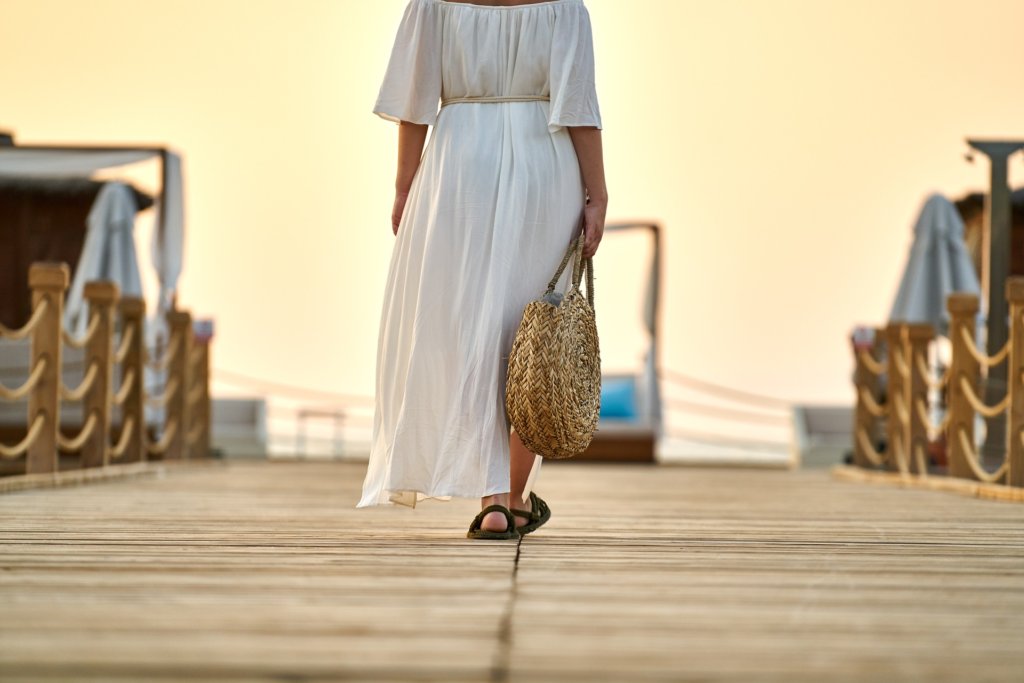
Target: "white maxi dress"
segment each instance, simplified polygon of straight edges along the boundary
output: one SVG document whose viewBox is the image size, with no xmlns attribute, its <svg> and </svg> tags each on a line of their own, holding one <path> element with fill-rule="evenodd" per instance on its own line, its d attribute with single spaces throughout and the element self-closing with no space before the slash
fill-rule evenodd
<svg viewBox="0 0 1024 683">
<path fill-rule="evenodd" d="M 506 8 L 432 0 L 410 0 L 401 21 L 374 112 L 385 119 L 431 125 L 432 129 L 409 193 L 390 261 L 379 328 L 375 404 L 370 458 L 359 507 L 393 503 L 412 505 L 425 498 L 479 497 L 510 491 L 509 423 L 504 404 L 508 355 L 526 303 L 540 296 L 578 230 L 586 196 L 577 158 L 567 126 L 602 126 L 596 91 L 590 18 L 582 0 L 555 0 Z M 567 267 L 557 289 L 564 292 L 570 276 Z"/>
</svg>

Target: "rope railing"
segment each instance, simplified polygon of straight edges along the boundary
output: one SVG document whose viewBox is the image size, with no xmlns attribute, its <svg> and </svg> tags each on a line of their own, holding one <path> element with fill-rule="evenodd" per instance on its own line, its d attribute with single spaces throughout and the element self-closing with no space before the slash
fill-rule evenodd
<svg viewBox="0 0 1024 683">
<path fill-rule="evenodd" d="M 159 393 L 155 393 L 146 397 L 147 404 L 153 407 L 165 407 L 177 396 L 179 389 L 179 380 L 173 377 L 163 388 Z"/>
<path fill-rule="evenodd" d="M 995 483 L 1001 481 L 1006 474 L 1010 462 L 1006 459 L 995 472 L 987 472 L 980 464 L 980 458 L 975 448 L 971 442 L 965 430 L 958 430 L 958 440 L 965 456 L 965 460 L 971 471 L 974 479 L 988 483 Z"/>
<path fill-rule="evenodd" d="M 44 357 L 37 361 L 28 379 L 19 388 L 11 389 L 0 383 L 0 399 L 11 402 L 21 400 L 36 388 L 40 382 L 48 364 L 48 360 Z"/>
<path fill-rule="evenodd" d="M 45 299 L 36 305 L 28 322 L 20 328 L 12 329 L 0 324 L 0 339 L 5 339 L 11 341 L 17 341 L 28 338 L 36 329 L 41 323 L 48 310 L 49 302 Z"/>
<path fill-rule="evenodd" d="M 114 282 L 88 282 L 83 292 L 91 317 L 83 335 L 76 337 L 62 327 L 63 301 L 70 276 L 66 264 L 33 264 L 28 278 L 34 304 L 29 321 L 18 330 L 0 326 L 0 340 L 31 340 L 30 371 L 11 368 L 7 376 L 19 378 L 29 375 L 17 389 L 0 384 L 0 400 L 15 401 L 27 398 L 26 433 L 16 445 L 0 444 L 0 456 L 7 459 L 24 458 L 24 474 L 54 473 L 64 468 L 68 458 L 80 468 L 105 467 L 114 462 L 129 463 L 202 457 L 209 453 L 210 428 L 208 335 L 197 342 L 189 313 L 176 310 L 168 312 L 169 340 L 159 357 L 147 364 L 145 345 L 145 304 L 140 298 L 122 298 Z M 61 433 L 61 403 L 81 403 L 84 418 L 74 437 Z M 147 372 L 158 378 L 163 390 L 157 396 L 147 396 Z M 63 349 L 81 350 L 82 362 L 62 363 Z M 153 402 L 161 406 L 156 423 L 147 423 L 146 405 Z M 62 375 L 66 372 L 80 372 L 76 387 L 69 387 Z M 154 443 L 149 434 L 161 434 Z"/>
<path fill-rule="evenodd" d="M 77 388 L 71 389 L 61 381 L 60 393 L 62 400 L 70 402 L 78 402 L 82 401 L 93 387 L 98 376 L 98 363 L 92 362 L 88 367 L 87 372 Z"/>
<path fill-rule="evenodd" d="M 910 379 L 911 374 L 910 367 L 902 354 L 896 354 L 893 356 L 896 369 L 904 380 Z"/>
<path fill-rule="evenodd" d="M 120 437 L 116 445 L 110 448 L 109 453 L 110 460 L 119 460 L 123 458 L 127 451 L 131 439 L 134 434 L 135 426 L 135 417 L 129 417 L 124 420 Z"/>
<path fill-rule="evenodd" d="M 112 402 L 114 406 L 122 406 L 128 399 L 130 393 L 134 387 L 137 380 L 134 368 L 128 368 L 125 373 L 121 381 L 121 385 L 117 392 L 113 395 Z"/>
<path fill-rule="evenodd" d="M 972 386 L 967 382 L 966 378 L 961 377 L 960 380 L 961 389 L 974 411 L 987 418 L 992 418 L 1005 413 L 1009 405 L 1011 397 L 1008 395 L 999 403 L 993 406 L 987 405 L 977 394 Z"/>
<path fill-rule="evenodd" d="M 6 446 L 0 443 L 0 457 L 7 458 L 16 458 L 25 455 L 28 451 L 34 445 L 41 435 L 46 422 L 45 416 L 40 414 L 36 417 L 26 435 L 16 446 Z"/>
<path fill-rule="evenodd" d="M 127 327 L 122 334 L 120 343 L 117 349 L 114 353 L 114 363 L 119 364 L 124 363 L 131 349 L 131 346 L 135 338 L 137 326 L 133 325 Z"/>
<path fill-rule="evenodd" d="M 181 342 L 180 337 L 173 335 L 167 346 L 159 353 L 155 353 L 146 361 L 146 365 L 156 371 L 164 371 L 168 369 L 171 363 L 178 353 Z"/>
<path fill-rule="evenodd" d="M 885 363 L 876 360 L 867 352 L 862 350 L 857 352 L 857 358 L 864 366 L 866 370 L 875 376 L 882 376 L 886 371 L 887 367 Z"/>
<path fill-rule="evenodd" d="M 893 456 L 892 460 L 895 463 L 897 472 L 903 477 L 908 477 L 910 474 L 910 469 L 908 465 L 907 458 L 903 441 L 896 441 L 893 445 Z"/>
<path fill-rule="evenodd" d="M 169 448 L 173 439 L 177 436 L 178 426 L 178 422 L 176 418 L 168 423 L 166 428 L 159 440 L 155 441 L 146 440 L 146 449 L 150 455 L 165 455 Z"/>
<path fill-rule="evenodd" d="M 759 413 L 737 409 L 715 406 L 679 399 L 669 398 L 662 401 L 663 405 L 667 408 L 687 411 L 689 413 L 698 413 L 721 419 L 737 421 L 747 423 L 753 423 L 779 425 L 787 425 L 790 419 L 788 416 L 768 413 Z"/>
<path fill-rule="evenodd" d="M 83 427 L 75 438 L 67 438 L 58 432 L 57 439 L 58 446 L 61 450 L 69 452 L 77 452 L 81 450 L 88 440 L 92 437 L 98 423 L 97 417 L 96 413 L 90 413 Z"/>
<path fill-rule="evenodd" d="M 998 365 L 1007 359 L 1009 355 L 1011 344 L 1009 341 L 995 355 L 989 356 L 977 347 L 974 337 L 967 329 L 960 328 L 960 337 L 967 352 L 979 363 L 987 367 L 992 367 Z"/>
<path fill-rule="evenodd" d="M 944 434 L 951 421 L 951 415 L 947 412 L 943 419 L 937 424 L 933 423 L 927 413 L 927 408 L 924 401 L 919 400 L 915 402 L 915 409 L 918 419 L 926 426 L 928 433 L 928 437 L 930 441 L 936 441 Z"/>
<path fill-rule="evenodd" d="M 860 391 L 860 397 L 864 407 L 872 416 L 880 418 L 884 417 L 888 415 L 888 406 L 880 405 L 868 391 L 868 390 L 862 387 Z"/>
<path fill-rule="evenodd" d="M 1014 277 L 1006 282 L 1006 295 L 1011 311 L 1010 340 L 992 356 L 983 352 L 974 339 L 979 305 L 977 296 L 960 293 L 952 294 L 946 303 L 950 314 L 949 335 L 953 350 L 949 367 L 937 376 L 927 362 L 929 346 L 936 336 L 928 325 L 894 324 L 882 330 L 859 329 L 854 338 L 856 404 L 854 434 L 854 464 L 863 468 L 886 468 L 904 477 L 943 474 L 953 477 L 971 479 L 988 485 L 1003 484 L 1024 488 L 1024 278 Z M 1009 421 L 1001 460 L 997 460 L 987 441 L 984 456 L 974 440 L 976 417 Z M 985 375 L 1003 362 L 1007 362 L 1006 382 Z M 1006 394 L 995 404 L 986 403 L 996 399 L 991 394 L 1001 395 L 1004 382 Z M 885 447 L 876 438 L 884 429 Z M 936 413 L 943 416 L 936 422 L 930 416 Z"/>
<path fill-rule="evenodd" d="M 187 403 L 191 406 L 196 406 L 201 399 L 203 395 L 204 388 L 199 385 L 195 385 L 192 389 L 188 394 L 186 399 Z"/>
<path fill-rule="evenodd" d="M 859 427 L 856 432 L 856 438 L 860 447 L 863 451 L 867 458 L 874 466 L 879 467 L 883 466 L 887 460 L 887 452 L 876 450 L 865 430 Z"/>
<path fill-rule="evenodd" d="M 65 346 L 78 349 L 84 349 L 95 336 L 99 327 L 100 320 L 98 316 L 92 315 L 85 333 L 81 337 L 77 338 L 66 330 L 62 330 L 61 334 Z"/>
<path fill-rule="evenodd" d="M 894 411 L 896 416 L 899 421 L 905 424 L 909 423 L 910 419 L 910 414 L 906 405 L 904 397 L 901 395 L 895 395 L 893 403 Z"/>
<path fill-rule="evenodd" d="M 693 377 L 672 370 L 662 369 L 658 371 L 658 377 L 665 382 L 697 390 L 704 393 L 768 410 L 782 411 L 788 413 L 792 406 L 790 402 L 777 398 L 735 389 Z"/>
<path fill-rule="evenodd" d="M 915 368 L 926 384 L 929 389 L 940 390 L 947 386 L 950 375 L 948 370 L 937 378 L 932 377 L 932 374 L 923 355 L 919 354 L 915 356 Z"/>
</svg>

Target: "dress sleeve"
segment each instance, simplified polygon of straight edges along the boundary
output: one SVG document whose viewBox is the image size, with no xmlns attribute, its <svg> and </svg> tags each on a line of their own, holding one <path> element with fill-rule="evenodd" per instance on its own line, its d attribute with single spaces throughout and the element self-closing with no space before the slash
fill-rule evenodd
<svg viewBox="0 0 1024 683">
<path fill-rule="evenodd" d="M 556 16 L 553 34 L 550 67 L 550 88 L 549 131 L 553 133 L 563 126 L 587 126 L 602 127 L 601 118 L 596 91 L 592 29 L 588 11 L 582 3 L 574 3 L 563 8 Z"/>
<path fill-rule="evenodd" d="M 441 61 L 441 46 L 442 28 L 439 13 L 433 0 L 410 0 L 400 23 L 387 68 L 373 112 L 382 117 L 395 122 L 406 121 L 421 124 L 433 125 L 436 120 L 442 84 Z"/>
</svg>

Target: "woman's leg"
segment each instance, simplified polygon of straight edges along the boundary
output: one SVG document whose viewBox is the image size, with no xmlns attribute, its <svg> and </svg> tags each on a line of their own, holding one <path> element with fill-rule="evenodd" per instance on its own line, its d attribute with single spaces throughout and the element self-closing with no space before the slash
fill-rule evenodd
<svg viewBox="0 0 1024 683">
<path fill-rule="evenodd" d="M 536 457 L 523 443 L 516 432 L 512 431 L 510 436 L 511 484 L 511 490 L 510 501 L 512 509 L 530 511 L 530 505 L 523 502 L 523 494 Z M 528 520 L 520 516 L 516 516 L 518 527 L 526 524 Z"/>
<path fill-rule="evenodd" d="M 481 499 L 481 508 L 496 504 L 518 510 L 529 510 L 530 506 L 522 501 L 523 493 L 536 456 L 526 448 L 516 433 L 512 431 L 510 437 L 510 463 L 511 493 L 499 494 L 485 497 Z M 507 520 L 503 515 L 497 512 L 492 512 L 484 517 L 481 525 L 483 529 L 490 531 L 505 531 L 508 525 Z M 516 516 L 517 527 L 526 524 L 528 520 L 520 516 Z"/>
</svg>

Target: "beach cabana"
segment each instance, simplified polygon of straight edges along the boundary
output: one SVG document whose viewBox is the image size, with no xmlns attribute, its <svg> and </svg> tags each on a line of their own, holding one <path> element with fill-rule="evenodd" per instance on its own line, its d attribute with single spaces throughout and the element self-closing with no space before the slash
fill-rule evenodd
<svg viewBox="0 0 1024 683">
<path fill-rule="evenodd" d="M 601 416 L 592 443 L 581 459 L 598 460 L 654 461 L 657 441 L 663 436 L 663 420 L 658 358 L 660 349 L 658 310 L 660 289 L 661 229 L 656 222 L 611 223 L 605 226 L 605 234 L 648 232 L 651 238 L 650 261 L 646 274 L 641 317 L 647 340 L 642 366 L 634 372 L 622 373 L 603 373 L 602 378 Z M 597 314 L 600 320 L 602 316 L 601 303 L 597 303 Z"/>
<path fill-rule="evenodd" d="M 135 210 L 144 205 L 139 193 L 120 181 L 95 182 L 95 174 L 154 159 L 159 161 L 161 185 L 155 199 L 157 212 L 151 254 L 160 290 L 156 310 L 149 313 L 158 317 L 171 306 L 182 267 L 183 249 L 183 195 L 181 159 L 174 151 L 161 147 L 61 145 L 14 145 L 9 135 L 0 147 L 0 181 L 7 189 L 9 202 L 22 202 L 21 212 L 0 212 L 0 252 L 4 253 L 4 300 L 17 300 L 0 310 L 0 320 L 9 325 L 20 325 L 28 311 L 14 308 L 28 305 L 25 283 L 30 261 L 50 259 L 72 263 L 72 286 L 68 296 L 66 325 L 72 330 L 83 330 L 85 321 L 81 313 L 81 290 L 86 280 L 107 279 L 117 282 L 125 294 L 141 295 L 132 229 Z M 43 240 L 39 234 L 48 231 L 51 236 Z"/>
</svg>

